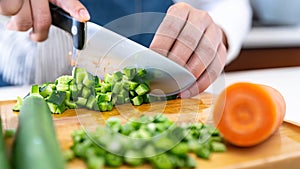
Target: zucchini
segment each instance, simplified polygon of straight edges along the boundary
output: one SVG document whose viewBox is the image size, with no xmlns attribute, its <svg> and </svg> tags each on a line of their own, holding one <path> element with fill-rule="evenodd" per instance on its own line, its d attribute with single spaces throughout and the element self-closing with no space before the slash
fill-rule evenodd
<svg viewBox="0 0 300 169">
<path fill-rule="evenodd" d="M 224 152 L 226 149 L 226 145 L 219 138 L 221 137 L 219 132 L 212 126 L 196 122 L 196 123 L 178 125 L 162 114 L 158 114 L 154 116 L 149 116 L 143 115 L 137 118 L 129 119 L 127 123 L 123 124 L 121 119 L 117 118 L 109 118 L 106 122 L 106 127 L 100 126 L 94 131 L 88 133 L 84 130 L 75 130 L 72 134 L 73 144 L 70 150 L 74 152 L 67 159 L 78 157 L 86 162 L 88 169 L 107 167 L 117 167 L 123 164 L 140 168 L 139 166 L 147 163 L 158 169 L 197 168 L 195 158 L 188 154 L 192 153 L 203 159 L 208 159 L 211 153 L 216 152 Z M 202 137 L 200 133 L 207 133 L 206 141 L 199 141 Z M 189 139 L 185 139 L 185 137 L 189 137 Z M 143 141 L 139 140 L 135 139 L 143 139 Z"/>
<path fill-rule="evenodd" d="M 64 159 L 61 152 L 60 147 L 57 141 L 56 136 L 54 125 L 52 119 L 50 110 L 47 104 L 41 96 L 37 95 L 30 95 L 24 99 L 18 118 L 18 126 L 17 130 L 13 144 L 12 153 L 12 165 L 14 169 L 65 169 Z"/>
<path fill-rule="evenodd" d="M 9 163 L 6 150 L 4 138 L 2 131 L 2 125 L 1 116 L 0 119 L 0 161 L 1 169 L 9 169 L 11 168 Z"/>
<path fill-rule="evenodd" d="M 111 74 L 105 74 L 103 81 L 85 70 L 86 69 L 75 67 L 72 72 L 72 75 L 64 75 L 59 77 L 53 82 L 48 82 L 41 85 L 33 85 L 28 95 L 41 95 L 47 102 L 52 113 L 57 114 L 63 113 L 66 109 L 83 108 L 99 111 L 111 111 L 114 106 L 127 103 L 131 103 L 132 105 L 137 106 L 147 103 L 172 99 L 176 99 L 177 95 L 170 97 L 157 97 L 149 95 L 151 76 L 147 74 L 146 70 L 142 68 L 126 67 L 121 71 L 117 71 Z M 13 108 L 14 111 L 19 111 L 22 104 L 22 98 L 19 97 L 17 103 Z"/>
</svg>

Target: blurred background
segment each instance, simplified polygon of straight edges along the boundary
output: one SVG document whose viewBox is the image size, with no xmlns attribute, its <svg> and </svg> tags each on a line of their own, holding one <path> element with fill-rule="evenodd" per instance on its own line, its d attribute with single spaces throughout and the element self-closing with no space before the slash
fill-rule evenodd
<svg viewBox="0 0 300 169">
<path fill-rule="evenodd" d="M 283 67 L 300 66 L 300 0 L 250 0 L 253 11 L 253 27 L 243 44 L 243 47 L 238 57 L 224 68 L 226 72 L 257 69 L 272 68 Z"/>
</svg>

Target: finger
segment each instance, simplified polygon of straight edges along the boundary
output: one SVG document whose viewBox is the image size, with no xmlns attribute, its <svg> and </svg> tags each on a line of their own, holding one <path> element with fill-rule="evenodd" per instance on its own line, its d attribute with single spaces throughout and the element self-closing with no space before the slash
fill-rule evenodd
<svg viewBox="0 0 300 169">
<path fill-rule="evenodd" d="M 11 30 L 22 31 L 26 31 L 32 28 L 33 24 L 31 12 L 31 8 L 30 5 L 29 0 L 24 0 L 24 3 L 22 8 L 16 15 L 12 16 L 10 20 L 6 26 L 7 28 Z"/>
<path fill-rule="evenodd" d="M 22 7 L 23 3 L 23 0 L 0 0 L 0 14 L 8 16 L 11 16 L 17 14 Z"/>
<path fill-rule="evenodd" d="M 51 17 L 50 13 L 49 4 L 48 0 L 30 0 L 31 6 L 32 15 L 33 19 L 33 30 L 30 35 L 31 39 L 34 41 L 38 42 L 46 40 L 48 38 L 48 34 L 51 23 Z"/>
<path fill-rule="evenodd" d="M 180 94 L 180 97 L 184 98 L 188 98 L 196 95 L 204 91 L 205 90 L 216 80 L 223 70 L 226 61 L 226 57 L 227 53 L 226 48 L 224 44 L 221 44 L 218 49 L 217 55 L 213 61 L 204 72 L 194 85 L 191 86 L 191 87 Z"/>
<path fill-rule="evenodd" d="M 208 14 L 206 12 L 198 10 L 192 8 L 189 14 L 188 19 L 184 27 L 180 33 L 176 41 L 169 54 L 168 53 L 168 58 L 172 59 L 174 61 L 183 66 L 186 64 L 193 52 L 197 47 L 200 40 L 204 32 L 207 28 L 212 22 L 212 20 Z"/>
<path fill-rule="evenodd" d="M 64 10 L 64 11 L 68 12 L 71 16 L 80 21 L 83 22 L 90 20 L 90 15 L 88 11 L 80 1 L 76 0 L 50 0 L 51 3 L 58 6 Z"/>
<path fill-rule="evenodd" d="M 159 27 L 150 45 L 150 48 L 159 53 L 165 56 L 167 56 L 168 52 L 172 47 L 181 30 L 182 30 L 184 26 L 189 13 L 190 7 L 190 6 L 184 3 L 177 3 L 169 8 L 165 17 Z"/>
<path fill-rule="evenodd" d="M 188 62 L 185 67 L 198 79 L 205 70 L 211 63 L 216 55 L 218 48 L 218 47 L 222 42 L 222 30 L 215 24 L 210 24 L 201 39 L 197 47 L 192 55 L 188 61 Z"/>
</svg>

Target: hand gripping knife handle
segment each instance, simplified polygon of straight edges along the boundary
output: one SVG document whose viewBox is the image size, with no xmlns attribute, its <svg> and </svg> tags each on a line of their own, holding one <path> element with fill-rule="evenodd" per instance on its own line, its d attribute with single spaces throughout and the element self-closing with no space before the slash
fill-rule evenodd
<svg viewBox="0 0 300 169">
<path fill-rule="evenodd" d="M 73 41 L 73 47 L 79 50 L 83 49 L 86 41 L 86 22 L 81 22 L 77 20 L 70 16 L 70 15 L 60 8 L 50 3 L 50 9 L 52 20 L 52 25 L 56 26 L 67 32 L 71 34 Z"/>
</svg>

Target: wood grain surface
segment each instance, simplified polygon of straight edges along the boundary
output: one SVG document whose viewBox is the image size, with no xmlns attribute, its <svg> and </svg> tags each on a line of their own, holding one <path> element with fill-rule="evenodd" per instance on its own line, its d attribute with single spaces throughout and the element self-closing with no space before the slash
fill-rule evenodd
<svg viewBox="0 0 300 169">
<path fill-rule="evenodd" d="M 53 119 L 55 124 L 57 136 L 61 147 L 64 151 L 72 145 L 71 132 L 82 127 L 88 130 L 93 130 L 96 126 L 105 124 L 105 120 L 111 117 L 118 117 L 125 121 L 130 118 L 141 115 L 143 113 L 163 113 L 173 120 L 179 123 L 184 122 L 194 122 L 198 121 L 210 123 L 211 111 L 212 107 L 210 106 L 214 99 L 211 95 L 203 94 L 196 98 L 190 99 L 178 99 L 165 102 L 159 102 L 151 104 L 146 104 L 141 106 L 135 107 L 128 105 L 119 106 L 115 108 L 110 112 L 101 113 L 92 111 L 88 111 L 83 109 L 69 110 L 60 115 L 53 115 Z M 278 131 L 267 140 L 261 144 L 250 148 L 239 148 L 226 143 L 227 147 L 227 151 L 223 153 L 213 153 L 209 160 L 205 160 L 197 158 L 197 168 L 202 169 L 235 169 L 239 168 L 244 169 L 298 169 L 300 165 L 300 128 L 292 124 L 284 122 Z M 0 104 L 0 112 L 4 129 L 17 128 L 17 119 L 18 113 L 11 110 L 16 101 L 2 101 Z M 86 169 L 85 164 L 80 160 L 74 160 L 68 164 L 68 169 Z M 150 168 L 150 166 L 146 165 L 138 168 Z M 128 168 L 130 167 L 124 166 L 120 168 Z"/>
</svg>

